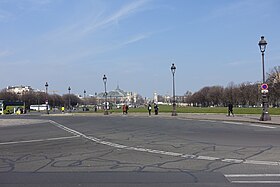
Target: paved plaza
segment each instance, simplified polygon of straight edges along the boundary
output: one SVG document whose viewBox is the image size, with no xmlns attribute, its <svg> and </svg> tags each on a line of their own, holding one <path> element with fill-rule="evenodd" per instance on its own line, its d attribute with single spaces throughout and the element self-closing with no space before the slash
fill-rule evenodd
<svg viewBox="0 0 280 187">
<path fill-rule="evenodd" d="M 101 113 L 94 114 L 76 113 L 67 114 L 35 115 L 8 115 L 0 117 L 0 186 L 61 186 L 65 187 L 72 186 L 154 186 L 241 186 L 266 186 L 269 180 L 269 186 L 276 186 L 280 183 L 279 140 L 280 135 L 279 117 L 272 115 L 272 121 L 266 122 L 260 122 L 257 115 L 246 115 L 231 117 L 219 114 L 179 114 L 175 117 L 167 113 L 149 116 L 145 113 L 113 114 L 106 116 Z"/>
</svg>

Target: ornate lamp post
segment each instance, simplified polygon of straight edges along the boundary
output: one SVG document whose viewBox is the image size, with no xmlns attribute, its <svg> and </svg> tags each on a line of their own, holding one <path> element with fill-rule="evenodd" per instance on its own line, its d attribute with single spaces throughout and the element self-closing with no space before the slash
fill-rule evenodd
<svg viewBox="0 0 280 187">
<path fill-rule="evenodd" d="M 262 90 L 262 104 L 263 102 L 262 109 L 263 107 L 261 118 L 260 116 L 260 121 L 267 121 L 271 120 L 271 118 L 268 112 L 268 105 L 267 90 Z M 260 48 L 260 50 L 262 54 L 262 66 L 263 82 L 261 83 L 265 84 L 266 80 L 265 79 L 265 74 L 264 59 L 264 55 L 266 48 L 267 43 L 265 39 L 264 40 L 264 36 L 261 36 L 261 39 L 258 44 Z"/>
<path fill-rule="evenodd" d="M 46 110 L 47 114 L 49 114 L 48 105 L 48 86 L 49 86 L 47 81 L 45 85 L 46 91 L 46 101 L 45 102 L 46 106 Z"/>
<path fill-rule="evenodd" d="M 103 77 L 103 81 L 105 90 L 104 96 L 105 94 L 105 103 L 104 108 L 105 106 L 104 111 L 104 115 L 108 115 L 109 114 L 107 108 L 107 92 L 106 88 L 107 78 L 105 74 Z"/>
<path fill-rule="evenodd" d="M 71 102 L 70 95 L 71 87 L 69 85 L 68 90 L 68 103 L 69 101 L 68 105 L 68 109 L 71 110 Z"/>
<path fill-rule="evenodd" d="M 84 90 L 83 94 L 84 92 L 84 109 L 86 112 L 86 102 L 85 98 L 86 94 L 86 90 Z"/>
<path fill-rule="evenodd" d="M 175 81 L 174 77 L 176 68 L 174 64 L 174 62 L 171 67 L 171 71 L 173 76 L 173 107 L 172 116 L 177 116 L 176 110 L 176 106 L 175 93 Z"/>
</svg>

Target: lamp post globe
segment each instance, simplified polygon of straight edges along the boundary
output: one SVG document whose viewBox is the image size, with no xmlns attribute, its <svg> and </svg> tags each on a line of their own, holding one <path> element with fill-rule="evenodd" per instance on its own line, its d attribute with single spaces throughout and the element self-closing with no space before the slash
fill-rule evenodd
<svg viewBox="0 0 280 187">
<path fill-rule="evenodd" d="M 45 83 L 46 93 L 46 102 L 45 100 L 46 108 L 46 113 L 49 114 L 48 105 L 48 85 L 49 87 L 48 82 Z"/>
<path fill-rule="evenodd" d="M 175 67 L 174 63 L 172 63 L 171 69 L 173 81 L 173 102 L 172 100 L 173 105 L 172 103 L 173 108 L 172 112 L 172 116 L 177 116 L 176 107 L 175 91 L 175 80 L 174 75 L 175 77 L 176 65 Z"/>
<path fill-rule="evenodd" d="M 264 90 L 262 90 L 262 114 L 260 118 L 260 121 L 267 121 L 271 120 L 271 118 L 268 111 L 268 101 L 267 92 Z M 258 44 L 262 55 L 262 80 L 263 78 L 262 84 L 265 84 L 266 81 L 265 76 L 265 71 L 264 58 L 264 54 L 266 49 L 267 43 L 263 36 L 261 36 L 261 39 Z"/>
<path fill-rule="evenodd" d="M 105 93 L 104 91 L 105 98 L 104 111 L 104 115 L 108 115 L 109 114 L 107 106 L 107 87 L 106 89 L 107 78 L 105 74 L 103 77 L 104 89 Z"/>
</svg>

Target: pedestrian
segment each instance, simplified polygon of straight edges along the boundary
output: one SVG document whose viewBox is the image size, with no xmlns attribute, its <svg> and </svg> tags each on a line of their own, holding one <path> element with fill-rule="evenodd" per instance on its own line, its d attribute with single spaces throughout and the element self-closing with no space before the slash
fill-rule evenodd
<svg viewBox="0 0 280 187">
<path fill-rule="evenodd" d="M 128 114 L 129 106 L 127 104 L 126 107 L 125 113 Z"/>
<path fill-rule="evenodd" d="M 127 105 L 123 104 L 122 109 L 123 110 L 123 114 L 126 114 L 126 106 Z"/>
<path fill-rule="evenodd" d="M 234 118 L 233 107 L 232 103 L 229 103 L 228 106 L 228 115 L 229 117 L 231 113 Z"/>
<path fill-rule="evenodd" d="M 154 105 L 155 115 L 158 115 L 158 105 L 155 103 Z"/>
<path fill-rule="evenodd" d="M 94 110 L 96 113 L 97 111 L 97 105 L 95 105 Z"/>
<path fill-rule="evenodd" d="M 150 103 L 148 106 L 149 117 L 151 114 L 151 112 L 152 108 Z"/>
</svg>

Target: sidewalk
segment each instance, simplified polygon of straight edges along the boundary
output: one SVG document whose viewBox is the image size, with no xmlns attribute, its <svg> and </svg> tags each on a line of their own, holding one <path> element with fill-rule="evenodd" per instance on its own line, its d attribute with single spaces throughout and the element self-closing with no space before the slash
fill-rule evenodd
<svg viewBox="0 0 280 187">
<path fill-rule="evenodd" d="M 235 115 L 234 117 L 230 116 L 229 118 L 226 114 L 214 114 L 206 113 L 208 114 L 202 113 L 180 113 L 179 112 L 177 116 L 171 116 L 171 113 L 159 113 L 159 115 L 155 115 L 153 114 L 150 116 L 146 113 L 132 113 L 132 112 L 127 114 L 127 116 L 141 117 L 158 117 L 175 118 L 192 119 L 201 120 L 205 120 L 226 121 L 239 122 L 258 123 L 272 125 L 280 125 L 280 116 L 278 115 L 272 115 L 271 117 L 271 121 L 259 121 L 261 114 L 258 115 L 246 114 Z M 53 115 L 56 116 L 71 116 L 75 115 L 86 116 L 93 115 L 100 116 L 104 116 L 104 114 L 102 113 L 66 113 L 64 114 L 50 114 L 49 116 Z M 112 113 L 107 116 L 126 116 L 121 113 Z"/>
<path fill-rule="evenodd" d="M 241 122 L 257 123 L 275 125 L 280 125 L 280 116 L 271 116 L 271 121 L 261 121 L 259 120 L 261 115 L 248 115 L 250 114 L 235 115 L 234 117 L 230 116 L 228 116 L 225 114 L 191 114 L 187 113 L 189 114 L 178 114 L 178 117 L 181 116 L 185 118 L 193 119 L 212 120 L 226 121 Z"/>
<path fill-rule="evenodd" d="M 151 117 L 161 117 L 180 118 L 188 119 L 207 120 L 226 121 L 239 122 L 258 123 L 272 125 L 280 125 L 280 116 L 271 116 L 271 121 L 261 121 L 259 120 L 261 115 L 257 115 L 245 114 L 235 115 L 234 117 L 230 116 L 228 116 L 225 114 L 219 114 L 191 113 L 178 113 L 178 116 L 171 116 L 171 113 L 159 113 L 159 116 L 151 115 Z M 128 116 L 148 116 L 148 114 L 144 113 L 129 113 Z M 119 115 L 117 114 L 111 114 L 114 115 Z"/>
</svg>

